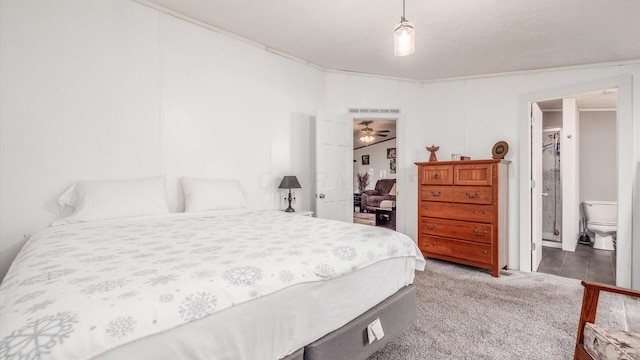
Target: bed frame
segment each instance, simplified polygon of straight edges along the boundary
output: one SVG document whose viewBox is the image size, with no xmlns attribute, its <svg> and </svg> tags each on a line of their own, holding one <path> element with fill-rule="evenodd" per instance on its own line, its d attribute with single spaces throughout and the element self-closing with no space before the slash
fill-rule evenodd
<svg viewBox="0 0 640 360">
<path fill-rule="evenodd" d="M 414 285 L 408 285 L 344 326 L 330 333 L 290 355 L 282 360 L 311 360 L 366 359 L 385 345 L 402 331 L 413 323 L 417 319 L 416 300 L 416 291 Z M 377 318 L 380 319 L 384 332 L 384 337 L 369 344 L 367 332 L 367 326 Z"/>
</svg>

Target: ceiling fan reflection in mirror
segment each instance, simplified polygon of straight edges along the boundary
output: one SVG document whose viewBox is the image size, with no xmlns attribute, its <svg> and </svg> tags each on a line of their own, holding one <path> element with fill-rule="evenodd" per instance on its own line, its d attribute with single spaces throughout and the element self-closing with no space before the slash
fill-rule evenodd
<svg viewBox="0 0 640 360">
<path fill-rule="evenodd" d="M 367 145 L 374 141 L 376 136 L 383 137 L 387 137 L 388 135 L 383 133 L 388 133 L 390 130 L 384 130 L 376 131 L 368 126 L 374 121 L 370 120 L 366 120 L 359 123 L 359 125 L 364 125 L 364 128 L 360 130 L 360 136 L 359 140 Z"/>
</svg>

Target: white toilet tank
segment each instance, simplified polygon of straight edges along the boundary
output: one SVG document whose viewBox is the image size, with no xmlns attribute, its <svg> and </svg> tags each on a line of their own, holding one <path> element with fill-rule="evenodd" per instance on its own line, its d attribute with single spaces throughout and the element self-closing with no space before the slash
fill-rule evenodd
<svg viewBox="0 0 640 360">
<path fill-rule="evenodd" d="M 584 210 L 588 221 L 601 224 L 617 224 L 617 202 L 613 201 L 584 201 Z"/>
</svg>

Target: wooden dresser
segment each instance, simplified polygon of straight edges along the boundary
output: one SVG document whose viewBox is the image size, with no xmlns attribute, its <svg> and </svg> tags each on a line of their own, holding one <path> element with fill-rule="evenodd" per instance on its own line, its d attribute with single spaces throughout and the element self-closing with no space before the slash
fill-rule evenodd
<svg viewBox="0 0 640 360">
<path fill-rule="evenodd" d="M 498 277 L 502 268 L 507 268 L 508 220 L 507 216 L 508 190 L 507 168 L 510 161 L 500 160 L 471 160 L 467 161 L 417 162 L 419 183 L 418 196 L 418 246 L 425 256 L 478 267 L 491 270 L 494 277 Z"/>
</svg>

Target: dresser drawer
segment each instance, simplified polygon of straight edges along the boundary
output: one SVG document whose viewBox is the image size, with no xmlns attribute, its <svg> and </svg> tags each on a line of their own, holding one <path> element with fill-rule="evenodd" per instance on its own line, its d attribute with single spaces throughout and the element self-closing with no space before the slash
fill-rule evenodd
<svg viewBox="0 0 640 360">
<path fill-rule="evenodd" d="M 442 218 L 478 222 L 491 223 L 493 218 L 493 205 L 478 205 L 440 202 L 426 201 L 422 201 L 419 210 L 419 216 Z"/>
<path fill-rule="evenodd" d="M 459 185 L 468 185 L 491 186 L 493 174 L 492 170 L 493 168 L 492 164 L 461 164 L 459 165 L 455 165 L 454 170 L 454 184 Z"/>
<path fill-rule="evenodd" d="M 426 235 L 421 235 L 419 239 L 419 249 L 424 252 L 429 256 L 429 253 L 436 254 L 463 259 L 477 262 L 487 264 L 493 263 L 492 254 L 492 246 L 488 244 L 482 244 L 459 240 L 449 239 Z"/>
<path fill-rule="evenodd" d="M 484 186 L 454 186 L 452 196 L 452 201 L 458 203 L 486 204 L 493 204 L 493 188 Z"/>
<path fill-rule="evenodd" d="M 433 166 L 427 166 L 421 167 L 420 180 L 421 184 L 438 185 L 449 185 L 453 184 L 453 165 L 435 165 Z"/>
<path fill-rule="evenodd" d="M 476 223 L 463 221 L 441 219 L 426 217 L 421 217 L 419 229 L 420 233 L 428 235 L 448 237 L 453 238 L 485 243 L 491 243 L 493 236 L 493 228 L 491 224 Z"/>
<path fill-rule="evenodd" d="M 422 186 L 420 189 L 421 195 L 421 200 L 435 201 L 444 202 L 450 202 L 454 199 L 453 195 L 454 191 L 454 186 Z"/>
</svg>

